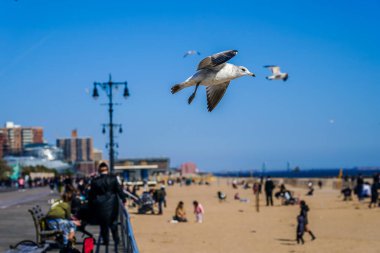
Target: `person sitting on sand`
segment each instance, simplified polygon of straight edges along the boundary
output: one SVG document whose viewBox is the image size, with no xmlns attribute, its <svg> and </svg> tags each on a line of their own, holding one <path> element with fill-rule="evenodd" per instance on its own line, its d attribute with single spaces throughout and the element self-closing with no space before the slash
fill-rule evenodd
<svg viewBox="0 0 380 253">
<path fill-rule="evenodd" d="M 312 196 L 314 191 L 314 188 L 313 183 L 314 182 L 310 181 L 308 183 L 308 188 L 309 190 L 306 195 L 308 196 Z"/>
<path fill-rule="evenodd" d="M 344 197 L 343 201 L 351 201 L 352 199 L 352 190 L 348 187 L 347 187 L 343 189 L 342 188 L 341 193 L 342 193 Z"/>
<path fill-rule="evenodd" d="M 198 223 L 202 223 L 203 221 L 204 208 L 203 207 L 198 201 L 193 201 L 194 211 L 194 213 L 196 217 L 196 222 Z"/>
<path fill-rule="evenodd" d="M 219 201 L 225 201 L 227 197 L 226 194 L 220 191 L 217 192 L 217 193 Z"/>
<path fill-rule="evenodd" d="M 173 220 L 175 220 L 179 222 L 187 222 L 186 213 L 185 209 L 184 208 L 184 202 L 182 201 L 180 201 L 177 206 L 175 212 L 175 216 L 173 216 Z"/>
</svg>

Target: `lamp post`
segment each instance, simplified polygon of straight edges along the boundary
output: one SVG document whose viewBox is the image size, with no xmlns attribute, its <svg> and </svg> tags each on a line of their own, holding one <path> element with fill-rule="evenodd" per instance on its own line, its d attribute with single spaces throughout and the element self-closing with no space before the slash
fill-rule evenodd
<svg viewBox="0 0 380 253">
<path fill-rule="evenodd" d="M 100 87 L 106 94 L 108 98 L 108 103 L 105 105 L 108 105 L 109 119 L 109 123 L 101 125 L 103 126 L 102 133 L 105 134 L 106 132 L 106 128 L 110 129 L 109 130 L 109 143 L 107 143 L 105 147 L 109 149 L 109 158 L 110 170 L 112 173 L 114 169 L 115 153 L 115 148 L 118 148 L 118 144 L 114 142 L 114 129 L 117 128 L 119 129 L 119 133 L 122 133 L 122 124 L 115 124 L 113 121 L 113 113 L 114 109 L 112 108 L 116 105 L 113 101 L 113 93 L 114 89 L 118 89 L 120 86 L 124 86 L 124 90 L 123 95 L 126 100 L 130 96 L 126 81 L 124 82 L 113 82 L 112 79 L 111 74 L 109 74 L 109 82 L 94 82 L 93 86 L 93 93 L 92 95 L 95 100 L 99 97 L 98 87 Z"/>
</svg>

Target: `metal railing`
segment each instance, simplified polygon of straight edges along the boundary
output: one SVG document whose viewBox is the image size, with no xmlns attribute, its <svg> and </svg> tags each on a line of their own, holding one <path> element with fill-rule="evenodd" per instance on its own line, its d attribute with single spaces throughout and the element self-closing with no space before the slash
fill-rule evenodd
<svg viewBox="0 0 380 253">
<path fill-rule="evenodd" d="M 131 225 L 130 218 L 129 214 L 121 200 L 119 198 L 119 219 L 121 231 L 121 245 L 119 245 L 123 247 L 123 252 L 126 253 L 139 253 L 139 249 L 138 249 L 136 241 L 134 237 L 133 230 Z"/>
</svg>

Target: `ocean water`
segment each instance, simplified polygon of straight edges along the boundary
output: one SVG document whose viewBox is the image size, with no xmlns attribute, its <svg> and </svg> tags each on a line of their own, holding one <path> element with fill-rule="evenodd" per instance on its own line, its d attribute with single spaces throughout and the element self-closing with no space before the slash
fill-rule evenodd
<svg viewBox="0 0 380 253">
<path fill-rule="evenodd" d="M 216 172 L 212 173 L 216 176 L 225 177 L 252 177 L 250 176 L 259 177 L 264 177 L 269 176 L 273 177 L 290 178 L 331 178 L 338 177 L 341 169 L 337 168 L 330 169 L 312 169 L 296 171 L 288 170 L 277 170 L 269 171 L 271 170 L 265 171 L 232 171 Z M 366 177 L 371 177 L 375 174 L 380 172 L 380 167 L 373 167 L 368 168 L 366 167 L 364 168 L 352 168 L 342 169 L 343 176 L 356 176 L 360 174 Z"/>
</svg>

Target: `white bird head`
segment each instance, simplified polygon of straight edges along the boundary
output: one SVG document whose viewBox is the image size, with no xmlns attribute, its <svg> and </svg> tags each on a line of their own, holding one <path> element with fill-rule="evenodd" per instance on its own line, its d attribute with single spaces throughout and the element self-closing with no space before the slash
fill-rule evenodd
<svg viewBox="0 0 380 253">
<path fill-rule="evenodd" d="M 249 71 L 246 67 L 242 66 L 238 66 L 238 73 L 240 76 L 244 76 L 248 75 L 254 77 L 255 77 L 255 74 Z"/>
</svg>

